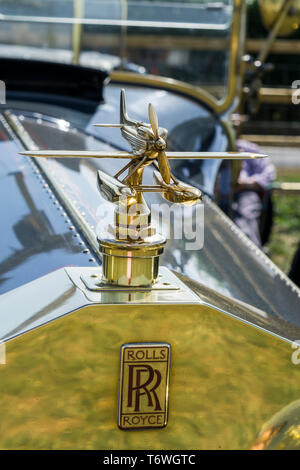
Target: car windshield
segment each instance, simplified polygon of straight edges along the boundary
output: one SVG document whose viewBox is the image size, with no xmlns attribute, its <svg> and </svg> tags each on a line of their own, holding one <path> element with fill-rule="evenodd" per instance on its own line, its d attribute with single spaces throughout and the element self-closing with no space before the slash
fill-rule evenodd
<svg viewBox="0 0 300 470">
<path fill-rule="evenodd" d="M 30 58 L 34 59 L 75 63 L 108 70 L 120 69 L 169 77 L 202 87 L 218 98 L 222 98 L 226 94 L 229 69 L 231 27 L 232 23 L 233 0 L 212 1 L 198 0 L 175 1 L 139 0 L 0 0 L 0 56 Z"/>
</svg>

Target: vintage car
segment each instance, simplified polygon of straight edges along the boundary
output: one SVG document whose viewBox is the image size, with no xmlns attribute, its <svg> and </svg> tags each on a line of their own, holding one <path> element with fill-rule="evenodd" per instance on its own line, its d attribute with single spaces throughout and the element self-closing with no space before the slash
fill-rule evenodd
<svg viewBox="0 0 300 470">
<path fill-rule="evenodd" d="M 1 105 L 0 124 L 1 199 L 0 366 L 0 449 L 233 449 L 298 448 L 300 444 L 300 396 L 299 387 L 300 291 L 275 264 L 238 229 L 215 203 L 215 187 L 221 170 L 235 178 L 240 158 L 255 158 L 263 155 L 237 153 L 230 115 L 237 108 L 241 87 L 240 66 L 244 40 L 245 2 L 238 0 L 186 4 L 184 11 L 170 10 L 168 21 L 157 3 L 146 2 L 148 18 L 140 19 L 137 4 L 128 1 L 127 16 L 112 12 L 93 15 L 92 2 L 87 2 L 86 12 L 69 13 L 70 2 L 33 2 L 19 2 L 14 11 L 11 2 L 0 2 L 1 40 L 12 53 L 1 58 L 0 78 L 6 90 L 6 102 Z M 54 47 L 38 48 L 46 28 L 54 43 L 72 26 L 76 61 L 81 26 L 88 45 L 98 36 L 97 26 L 104 27 L 101 41 L 115 40 L 112 36 L 129 27 L 128 42 L 143 48 L 142 38 L 168 47 L 167 31 L 180 30 L 174 35 L 177 46 L 191 44 L 191 54 L 162 53 L 159 58 L 162 71 L 178 71 L 179 58 L 186 57 L 185 70 L 189 70 L 203 53 L 204 74 L 191 84 L 168 77 L 120 70 L 108 73 L 97 66 L 66 64 Z M 176 234 L 183 217 L 180 203 L 188 204 L 183 216 L 191 229 Z M 137 52 L 128 59 L 153 72 L 147 48 L 148 60 L 140 64 Z M 161 214 L 153 210 L 161 205 L 161 194 L 166 200 Z M 202 45 L 199 56 L 193 48 L 198 39 Z M 141 205 L 136 212 L 130 212 L 132 203 Z M 124 180 L 120 179 L 121 170 L 129 170 Z M 52 10 L 45 13 L 45 4 L 52 4 Z M 190 235 L 199 234 L 196 245 Z"/>
</svg>

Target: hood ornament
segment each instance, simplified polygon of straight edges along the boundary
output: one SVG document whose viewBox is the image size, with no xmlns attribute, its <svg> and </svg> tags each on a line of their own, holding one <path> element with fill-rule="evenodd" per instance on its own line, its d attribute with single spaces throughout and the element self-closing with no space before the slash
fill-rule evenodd
<svg viewBox="0 0 300 470">
<path fill-rule="evenodd" d="M 158 119 L 154 108 L 150 103 L 148 109 L 149 123 L 140 122 L 128 117 L 125 100 L 125 91 L 122 89 L 120 103 L 120 124 L 94 124 L 99 127 L 117 127 L 121 129 L 122 135 L 131 147 L 132 152 L 68 151 L 35 150 L 22 152 L 23 155 L 35 157 L 62 158 L 109 158 L 130 159 L 113 177 L 98 169 L 98 187 L 101 193 L 107 200 L 116 204 L 114 215 L 114 224 L 106 228 L 104 232 L 97 235 L 103 258 L 102 273 L 102 281 L 106 284 L 131 288 L 145 286 L 150 286 L 158 279 L 159 257 L 166 242 L 165 238 L 158 234 L 151 223 L 151 213 L 145 201 L 143 193 L 148 192 L 159 192 L 168 202 L 189 205 L 202 202 L 201 190 L 177 180 L 170 170 L 169 159 L 207 159 L 212 158 L 231 159 L 262 158 L 266 155 L 252 153 L 218 152 L 166 152 L 166 146 L 167 130 L 158 126 Z M 144 168 L 152 164 L 155 168 L 154 173 L 155 185 L 143 185 L 143 178 Z"/>
<path fill-rule="evenodd" d="M 201 191 L 191 186 L 180 181 L 172 175 L 168 159 L 171 155 L 166 153 L 166 139 L 169 132 L 164 128 L 160 128 L 158 124 L 158 119 L 154 108 L 152 104 L 148 105 L 149 123 L 139 122 L 128 117 L 125 100 L 125 91 L 122 89 L 120 104 L 120 124 L 95 124 L 96 127 L 120 127 L 123 138 L 129 143 L 132 149 L 131 161 L 126 165 L 114 176 L 115 192 L 112 187 L 113 182 L 111 178 L 107 182 L 105 173 L 101 172 L 98 173 L 99 182 L 101 190 L 105 193 L 107 185 L 113 191 L 106 196 L 113 202 L 120 197 L 120 193 L 126 192 L 133 197 L 137 197 L 137 193 L 148 192 L 160 192 L 165 199 L 172 203 L 191 204 L 201 201 Z M 154 176 L 157 185 L 153 186 L 143 186 L 143 172 L 145 167 L 152 164 L 155 167 Z M 127 170 L 127 175 L 122 179 L 119 178 Z M 120 187 L 120 184 L 125 186 Z"/>
</svg>

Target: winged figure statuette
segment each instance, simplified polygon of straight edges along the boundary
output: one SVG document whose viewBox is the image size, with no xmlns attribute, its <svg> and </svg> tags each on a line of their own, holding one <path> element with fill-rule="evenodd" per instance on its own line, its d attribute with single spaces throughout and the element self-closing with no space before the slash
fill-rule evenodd
<svg viewBox="0 0 300 470">
<path fill-rule="evenodd" d="M 53 151 L 49 150 L 41 151 L 26 151 L 22 154 L 36 157 L 61 158 L 112 158 L 129 159 L 128 163 L 113 176 L 108 175 L 102 171 L 98 171 L 98 183 L 101 193 L 110 201 L 117 202 L 121 196 L 135 197 L 139 200 L 139 194 L 145 192 L 160 192 L 164 198 L 173 203 L 192 204 L 201 201 L 201 194 L 200 190 L 177 179 L 170 171 L 169 159 L 208 159 L 212 158 L 233 159 L 262 158 L 266 155 L 244 152 L 245 153 L 225 152 L 166 152 L 166 139 L 169 132 L 164 128 L 159 127 L 157 115 L 152 104 L 148 106 L 149 123 L 138 121 L 131 118 L 127 114 L 124 89 L 122 89 L 120 100 L 120 124 L 94 124 L 100 127 L 119 127 L 123 137 L 131 146 L 132 152 L 72 151 Z M 143 185 L 143 174 L 145 167 L 154 165 L 154 173 L 155 185 Z"/>
<path fill-rule="evenodd" d="M 128 116 L 126 109 L 125 93 L 122 89 L 120 107 L 120 124 L 96 124 L 96 126 L 120 128 L 123 138 L 130 144 L 131 152 L 80 151 L 32 150 L 21 153 L 33 157 L 64 158 L 109 158 L 128 159 L 129 161 L 113 176 L 98 170 L 98 186 L 102 195 L 109 201 L 116 203 L 114 214 L 114 222 L 97 234 L 100 250 L 102 254 L 102 281 L 107 285 L 128 286 L 132 287 L 152 285 L 158 278 L 159 257 L 163 251 L 167 239 L 158 233 L 151 221 L 151 211 L 144 200 L 143 193 L 148 192 L 159 192 L 166 199 L 172 203 L 191 205 L 201 201 L 201 190 L 178 180 L 170 171 L 169 159 L 208 159 L 213 158 L 230 159 L 261 158 L 265 155 L 250 153 L 218 152 L 211 153 L 205 152 L 167 152 L 166 147 L 167 130 L 158 126 L 158 119 L 154 108 L 150 103 L 148 107 L 149 123 L 136 121 Z M 153 164 L 155 185 L 144 185 L 143 180 L 144 169 Z"/>
</svg>

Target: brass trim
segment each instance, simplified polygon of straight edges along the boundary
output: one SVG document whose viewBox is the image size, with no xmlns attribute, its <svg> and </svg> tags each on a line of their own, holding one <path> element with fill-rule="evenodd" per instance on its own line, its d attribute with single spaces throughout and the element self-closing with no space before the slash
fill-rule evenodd
<svg viewBox="0 0 300 470">
<path fill-rule="evenodd" d="M 170 277 L 168 272 L 162 268 L 156 282 L 150 286 L 136 286 L 132 287 L 116 285 L 109 285 L 103 282 L 101 277 L 101 273 L 99 270 L 91 273 L 81 275 L 80 278 L 88 289 L 95 292 L 99 292 L 103 291 L 110 292 L 149 292 L 154 290 L 165 291 L 177 291 L 183 288 L 180 285 L 174 277 Z"/>
<path fill-rule="evenodd" d="M 299 391 L 299 371 L 291 362 L 291 343 L 297 332 L 297 327 L 291 328 L 284 322 L 279 322 L 280 331 L 289 341 L 269 333 L 279 319 L 241 302 L 222 295 L 198 283 L 182 278 L 197 294 L 198 301 L 193 305 L 177 305 L 177 299 L 169 297 L 171 305 L 132 302 L 122 305 L 105 304 L 105 297 L 97 292 L 91 304 L 87 299 L 87 290 L 70 281 L 65 269 L 60 269 L 1 297 L 1 330 L 19 327 L 14 334 L 26 334 L 6 344 L 7 364 L 0 368 L 1 380 L 5 393 L 1 394 L 1 417 L 3 426 L 11 431 L 9 435 L 1 434 L 1 448 L 31 447 L 46 448 L 76 448 L 88 445 L 92 448 L 137 449 L 154 448 L 159 449 L 199 447 L 246 448 L 253 437 L 254 431 L 271 415 L 292 400 L 296 399 Z M 167 429 L 127 433 L 116 427 L 119 349 L 123 343 L 148 342 L 168 342 L 175 349 L 171 372 L 170 417 Z M 43 330 L 33 328 L 70 312 L 71 315 L 43 326 Z M 224 395 L 224 382 L 233 384 L 228 393 Z M 211 425 L 210 418 L 217 405 L 216 418 Z M 279 370 L 283 372 L 278 381 L 274 379 Z M 237 416 L 237 421 L 231 424 L 230 416 Z M 243 316 L 250 314 L 249 321 L 243 321 Z M 237 354 L 231 354 L 233 343 Z M 244 347 L 249 344 L 251 355 Z M 68 268 L 78 273 L 82 269 Z M 236 433 L 237 423 L 241 432 Z M 280 383 L 286 384 L 278 389 Z"/>
<path fill-rule="evenodd" d="M 300 136 L 296 136 L 292 135 L 291 136 L 279 135 L 269 135 L 249 134 L 241 135 L 241 139 L 244 139 L 256 143 L 260 145 L 268 146 L 285 147 L 300 147 Z"/>
<path fill-rule="evenodd" d="M 300 39 L 278 39 L 273 42 L 269 50 L 269 53 L 276 54 L 285 54 L 289 55 L 294 54 L 300 54 Z M 259 53 L 264 45 L 266 39 L 246 39 L 246 51 L 252 53 Z"/>
<path fill-rule="evenodd" d="M 205 304 L 184 306 L 180 305 L 99 305 L 95 303 L 84 307 L 67 316 L 28 333 L 6 344 L 7 364 L 0 367 L 2 391 L 0 404 L 2 428 L 10 432 L 1 432 L 0 448 L 76 449 L 81 448 L 114 450 L 121 449 L 195 449 L 200 448 L 245 449 L 253 440 L 254 434 L 268 418 L 288 403 L 299 398 L 299 370 L 291 361 L 291 345 L 275 337 Z M 169 342 L 173 352 L 171 372 L 170 409 L 168 426 L 163 429 L 127 432 L 119 430 L 116 424 L 119 353 L 122 344 L 137 342 Z M 227 298 L 222 307 L 239 315 L 242 307 Z M 10 321 L 22 309 L 7 310 L 0 309 Z M 23 301 L 23 288 L 19 296 L 23 307 L 32 313 L 32 306 Z M 39 302 L 46 301 L 38 292 Z M 77 304 L 85 301 L 82 294 Z M 9 297 L 16 302 L 15 293 Z M 62 308 L 67 309 L 66 298 Z M 211 298 L 215 306 L 218 302 Z"/>
<path fill-rule="evenodd" d="M 203 51 L 201 50 L 225 51 L 230 45 L 230 41 L 226 39 L 221 41 L 216 37 L 207 38 L 177 37 L 172 36 L 172 44 L 174 48 Z M 154 49 L 158 50 L 165 49 L 169 46 L 169 38 L 159 37 L 152 35 L 143 36 L 143 35 L 134 34 L 126 37 L 126 49 L 133 49 L 138 46 L 149 50 Z M 89 34 L 85 39 L 85 46 L 98 46 L 115 48 L 119 47 L 120 41 L 120 34 Z M 280 39 L 275 40 L 271 46 L 270 53 L 275 54 L 297 54 L 300 50 L 300 39 Z M 245 44 L 245 50 L 249 53 L 259 53 L 265 43 L 265 39 L 257 39 L 247 38 Z"/>
<path fill-rule="evenodd" d="M 72 48 L 73 54 L 72 63 L 77 65 L 78 63 L 79 65 L 79 59 L 81 50 L 82 36 L 82 24 L 77 22 L 72 25 Z M 74 18 L 78 19 L 83 17 L 84 15 L 85 0 L 73 0 L 73 8 Z"/>
<path fill-rule="evenodd" d="M 292 104 L 292 96 L 295 91 L 295 89 L 287 88 L 280 88 L 264 87 L 259 90 L 259 99 L 260 103 L 271 104 Z"/>
<path fill-rule="evenodd" d="M 245 48 L 246 24 L 246 2 L 243 0 L 234 0 L 234 9 L 231 34 L 230 49 L 229 77 L 228 80 L 228 94 L 220 101 L 218 101 L 218 112 L 222 113 L 232 107 L 233 108 L 237 107 L 238 102 L 241 98 L 242 92 L 242 76 L 241 71 L 242 63 L 241 59 Z"/>
<path fill-rule="evenodd" d="M 171 271 L 165 267 L 160 267 L 158 278 L 169 284 L 166 289 L 150 289 L 133 287 L 129 288 L 126 286 L 107 286 L 107 289 L 95 290 L 90 290 L 86 285 L 86 280 L 90 278 L 96 280 L 102 277 L 101 268 L 97 267 L 89 268 L 66 267 L 65 272 L 76 288 L 84 293 L 86 299 L 90 302 L 100 304 L 127 304 L 131 305 L 138 304 L 142 305 L 149 304 L 153 305 L 156 304 L 197 304 L 201 301 L 195 293 Z M 169 288 L 170 286 L 175 288 Z"/>
<path fill-rule="evenodd" d="M 82 448 L 114 450 L 121 449 L 178 449 L 217 448 L 228 449 L 247 448 L 253 440 L 255 431 L 274 413 L 291 401 L 299 398 L 299 370 L 291 361 L 292 345 L 204 305 L 164 305 L 122 305 L 94 305 L 86 306 L 74 313 L 26 334 L 6 344 L 6 364 L 0 367 L 2 391 L 0 401 L 1 425 L 8 432 L 2 432 L 0 438 L 1 449 L 31 448 L 44 449 L 75 449 Z M 169 342 L 173 353 L 171 371 L 170 412 L 168 426 L 163 429 L 126 432 L 116 426 L 119 353 L 122 344 L 137 342 Z M 234 304 L 230 303 L 224 307 L 236 312 Z M 6 318 L 14 317 L 6 311 Z"/>
<path fill-rule="evenodd" d="M 101 308 L 110 308 L 109 306 L 127 305 L 129 309 L 134 309 L 137 305 L 143 306 L 142 311 L 146 306 L 162 309 L 164 305 L 175 305 L 181 308 L 188 305 L 201 305 L 201 298 L 195 293 L 171 271 L 163 266 L 159 269 L 160 278 L 169 284 L 168 288 L 176 285 L 177 289 L 153 289 L 146 291 L 139 290 L 111 289 L 107 291 L 93 291 L 87 288 L 82 278 L 96 279 L 95 276 L 101 277 L 101 267 L 68 267 L 59 269 L 10 291 L 0 296 L 0 341 L 8 341 L 17 336 L 22 335 L 33 329 L 38 328 L 47 323 L 78 310 L 83 309 L 90 305 L 94 305 L 101 314 Z"/>
<path fill-rule="evenodd" d="M 172 284 L 180 286 L 178 290 L 152 290 L 148 292 L 124 292 L 120 291 L 100 292 L 89 291 L 83 282 L 81 276 L 87 277 L 100 273 L 100 267 L 69 267 L 59 269 L 2 295 L 0 299 L 0 311 L 1 315 L 0 330 L 0 341 L 8 341 L 16 336 L 21 335 L 44 324 L 76 311 L 94 306 L 100 316 L 105 309 L 127 307 L 129 313 L 134 309 L 142 311 L 149 307 L 149 313 L 153 308 L 157 308 L 162 316 L 165 306 L 171 305 L 178 308 L 179 313 L 184 316 L 188 306 L 199 306 L 199 312 L 207 308 L 222 313 L 286 341 L 292 342 L 295 337 L 296 329 L 291 329 L 280 323 L 271 315 L 248 304 L 221 294 L 184 276 L 175 274 L 167 268 L 160 268 L 160 274 Z M 300 289 L 289 280 L 270 260 L 267 264 L 267 257 L 263 254 L 267 268 L 274 267 L 273 274 L 280 275 L 289 287 L 300 296 Z"/>
<path fill-rule="evenodd" d="M 131 72 L 117 70 L 110 72 L 110 76 L 111 82 L 126 84 L 134 84 L 166 89 L 180 93 L 202 101 L 217 112 L 218 106 L 217 100 L 210 94 L 203 89 L 171 78 L 148 74 L 139 74 Z"/>
</svg>

